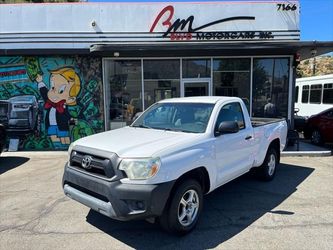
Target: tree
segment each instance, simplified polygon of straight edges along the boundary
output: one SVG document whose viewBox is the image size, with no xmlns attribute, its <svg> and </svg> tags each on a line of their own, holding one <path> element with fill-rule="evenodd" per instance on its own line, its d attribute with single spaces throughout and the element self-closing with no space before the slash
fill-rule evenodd
<svg viewBox="0 0 333 250">
<path fill-rule="evenodd" d="M 308 59 L 301 61 L 297 68 L 297 76 L 298 78 L 314 76 L 313 73 L 313 69 L 315 66 L 315 76 L 322 75 L 333 74 L 333 57 L 328 55 L 324 56 L 320 56 L 315 58 Z"/>
</svg>

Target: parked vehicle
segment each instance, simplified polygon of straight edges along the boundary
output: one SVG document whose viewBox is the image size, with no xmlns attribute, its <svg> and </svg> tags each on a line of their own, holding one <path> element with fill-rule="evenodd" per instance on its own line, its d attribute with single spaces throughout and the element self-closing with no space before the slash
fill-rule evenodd
<svg viewBox="0 0 333 250">
<path fill-rule="evenodd" d="M 316 115 L 311 116 L 307 121 L 306 126 L 304 130 L 304 134 L 305 138 L 310 139 L 313 144 L 319 145 L 328 142 L 333 142 L 333 108 L 331 108 L 327 110 L 320 113 Z"/>
<path fill-rule="evenodd" d="M 0 154 L 1 154 L 5 147 L 6 143 L 6 130 L 4 125 L 2 124 L 0 124 Z"/>
<path fill-rule="evenodd" d="M 197 223 L 203 206 L 203 195 L 257 167 L 257 175 L 266 181 L 273 180 L 280 157 L 280 152 L 286 144 L 287 124 L 284 119 L 264 118 L 250 119 L 246 106 L 240 98 L 234 97 L 188 97 L 184 98 L 167 99 L 154 104 L 140 115 L 130 126 L 82 138 L 70 145 L 69 152 L 69 159 L 65 167 L 63 182 L 64 193 L 71 198 L 105 215 L 118 220 L 149 219 L 157 218 L 163 228 L 173 233 L 184 234 L 192 230 Z"/>
<path fill-rule="evenodd" d="M 298 115 L 299 109 L 297 108 L 295 108 L 294 117 L 294 129 L 299 132 L 303 132 L 305 128 L 307 121 L 308 117 L 300 116 Z"/>
<path fill-rule="evenodd" d="M 38 117 L 38 102 L 35 96 L 31 95 L 26 95 L 22 96 L 16 96 L 9 99 L 5 101 L 0 101 L 0 114 L 1 122 L 6 125 L 8 132 L 28 132 L 33 130 L 36 128 Z"/>
<path fill-rule="evenodd" d="M 298 116 L 308 117 L 319 113 L 323 111 L 333 107 L 333 73 L 328 75 L 318 76 L 302 78 L 296 79 L 295 100 L 295 108 L 299 110 Z"/>
</svg>

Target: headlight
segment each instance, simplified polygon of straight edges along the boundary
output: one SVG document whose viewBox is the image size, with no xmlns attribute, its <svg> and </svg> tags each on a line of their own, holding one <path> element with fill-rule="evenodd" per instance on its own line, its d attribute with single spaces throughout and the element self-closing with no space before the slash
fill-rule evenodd
<svg viewBox="0 0 333 250">
<path fill-rule="evenodd" d="M 123 170 L 126 174 L 129 179 L 141 179 L 141 180 L 150 178 L 154 176 L 158 171 L 161 165 L 161 162 L 159 158 L 147 158 L 143 159 L 123 159 L 120 164 L 119 166 L 119 170 Z"/>
<path fill-rule="evenodd" d="M 74 146 L 74 143 L 71 143 L 68 149 L 68 163 L 70 161 L 71 153 Z"/>
</svg>

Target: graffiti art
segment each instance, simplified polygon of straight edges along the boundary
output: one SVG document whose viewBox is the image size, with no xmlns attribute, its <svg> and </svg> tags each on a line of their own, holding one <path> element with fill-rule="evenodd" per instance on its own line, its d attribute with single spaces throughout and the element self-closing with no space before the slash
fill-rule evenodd
<svg viewBox="0 0 333 250">
<path fill-rule="evenodd" d="M 20 139 L 19 149 L 31 150 L 66 149 L 72 141 L 104 130 L 103 124 L 102 85 L 101 60 L 97 58 L 85 57 L 59 57 L 0 57 L 0 122 L 6 126 L 10 138 Z"/>
</svg>

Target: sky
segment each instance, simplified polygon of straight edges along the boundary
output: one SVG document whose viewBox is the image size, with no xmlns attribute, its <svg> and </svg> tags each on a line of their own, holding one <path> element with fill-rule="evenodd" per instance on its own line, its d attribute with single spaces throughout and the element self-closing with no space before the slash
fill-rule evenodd
<svg viewBox="0 0 333 250">
<path fill-rule="evenodd" d="M 299 0 L 301 8 L 300 20 L 301 40 L 304 41 L 310 41 L 314 40 L 321 41 L 333 41 L 333 0 Z M 194 2 L 197 0 L 139 0 L 127 0 L 123 1 L 119 0 L 87 0 L 90 2 Z M 203 2 L 214 2 L 211 0 L 198 0 L 196 1 Z M 237 1 L 245 1 L 243 0 L 234 0 Z M 219 0 L 224 1 L 226 0 Z"/>
</svg>

